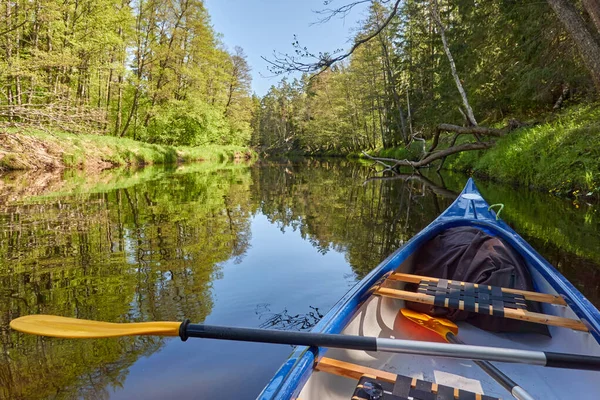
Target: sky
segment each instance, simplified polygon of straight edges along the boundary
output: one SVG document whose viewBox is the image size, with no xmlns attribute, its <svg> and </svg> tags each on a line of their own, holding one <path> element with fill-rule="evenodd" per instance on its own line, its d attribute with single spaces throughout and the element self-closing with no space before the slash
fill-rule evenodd
<svg viewBox="0 0 600 400">
<path fill-rule="evenodd" d="M 243 48 L 252 69 L 253 91 L 260 96 L 265 95 L 270 87 L 277 84 L 281 77 L 272 77 L 267 68 L 268 64 L 260 56 L 270 57 L 274 50 L 283 53 L 293 53 L 292 41 L 295 33 L 302 46 L 306 46 L 312 52 L 326 51 L 331 52 L 339 48 L 347 49 L 352 45 L 349 41 L 358 26 L 357 22 L 365 17 L 365 7 L 357 7 L 343 19 L 336 18 L 324 24 L 310 25 L 320 18 L 312 11 L 324 9 L 323 0 L 204 0 L 215 31 L 223 35 L 222 39 L 228 49 L 232 50 L 236 45 Z M 347 4 L 348 0 L 334 0 L 329 8 Z"/>
</svg>

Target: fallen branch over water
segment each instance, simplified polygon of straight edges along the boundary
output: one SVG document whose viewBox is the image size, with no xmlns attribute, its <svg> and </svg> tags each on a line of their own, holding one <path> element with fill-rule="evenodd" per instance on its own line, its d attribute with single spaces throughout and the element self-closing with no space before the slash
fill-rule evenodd
<svg viewBox="0 0 600 400">
<path fill-rule="evenodd" d="M 495 145 L 495 141 L 481 141 L 480 136 L 502 137 L 516 129 L 528 125 L 516 120 L 510 120 L 506 127 L 499 129 L 480 126 L 470 126 L 466 127 L 450 124 L 439 124 L 434 134 L 431 147 L 423 156 L 420 160 L 414 161 L 406 159 L 402 160 L 392 158 L 374 157 L 364 152 L 361 153 L 366 157 L 385 166 L 387 170 L 395 171 L 401 167 L 410 167 L 414 169 L 418 169 L 429 165 L 433 162 L 440 159 L 442 160 L 439 166 L 438 171 L 442 167 L 447 156 L 466 151 L 482 150 L 490 148 Z M 435 151 L 439 143 L 439 139 L 442 132 L 452 132 L 455 134 L 449 147 L 443 150 Z M 472 134 L 477 141 L 455 145 L 458 136 Z"/>
<path fill-rule="evenodd" d="M 455 138 L 460 135 L 471 134 L 477 137 L 477 135 L 497 137 L 501 137 L 518 128 L 529 125 L 512 118 L 505 127 L 500 129 L 481 126 L 467 126 L 467 127 L 443 123 L 438 125 L 433 137 L 432 145 L 428 152 L 431 153 L 436 148 L 439 143 L 439 137 L 442 132 L 452 132 L 456 134 Z"/>
<path fill-rule="evenodd" d="M 496 142 L 490 141 L 486 142 L 465 143 L 432 153 L 419 161 L 403 160 L 399 160 L 391 158 L 380 158 L 371 156 L 364 152 L 363 153 L 366 157 L 384 165 L 391 170 L 395 170 L 400 167 L 406 166 L 415 169 L 421 168 L 430 164 L 436 160 L 441 159 L 453 154 L 465 151 L 469 151 L 487 149 L 493 146 Z M 386 161 L 395 163 L 392 165 L 385 163 Z"/>
</svg>

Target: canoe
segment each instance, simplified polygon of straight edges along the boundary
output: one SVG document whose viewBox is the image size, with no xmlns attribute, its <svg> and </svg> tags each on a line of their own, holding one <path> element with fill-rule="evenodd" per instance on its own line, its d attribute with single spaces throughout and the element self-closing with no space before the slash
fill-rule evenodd
<svg viewBox="0 0 600 400">
<path fill-rule="evenodd" d="M 504 222 L 497 218 L 470 179 L 454 203 L 434 221 L 375 268 L 340 299 L 312 330 L 311 332 L 415 340 L 431 339 L 432 335 L 425 335 L 418 329 L 408 329 L 406 323 L 399 328 L 395 326 L 400 310 L 406 306 L 404 300 L 380 294 L 382 283 L 404 274 L 411 274 L 414 268 L 411 257 L 417 249 L 442 232 L 450 228 L 465 226 L 474 227 L 503 240 L 522 256 L 531 275 L 535 291 L 557 299 L 554 303 L 540 303 L 543 314 L 556 323 L 548 326 L 551 337 L 538 334 L 494 333 L 477 328 L 466 322 L 458 322 L 459 336 L 463 342 L 473 345 L 568 353 L 600 356 L 600 312 L 556 269 L 545 260 L 522 238 Z M 511 398 L 511 394 L 470 360 L 459 360 L 447 358 L 382 352 L 308 347 L 297 347 L 257 398 L 262 400 L 281 399 L 340 399 L 362 398 L 354 395 L 361 376 L 399 382 L 407 376 L 414 391 L 425 384 L 433 393 L 433 398 L 446 398 L 436 388 L 454 388 L 454 394 L 463 393 L 462 398 L 484 399 L 491 398 Z M 497 362 L 493 364 L 515 381 L 535 399 L 600 399 L 600 372 L 567 369 Z M 561 325 L 565 321 L 572 321 L 572 325 Z"/>
</svg>

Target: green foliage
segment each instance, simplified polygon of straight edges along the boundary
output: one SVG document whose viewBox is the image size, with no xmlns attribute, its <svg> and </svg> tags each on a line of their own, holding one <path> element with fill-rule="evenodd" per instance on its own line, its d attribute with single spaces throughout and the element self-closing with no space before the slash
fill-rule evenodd
<svg viewBox="0 0 600 400">
<path fill-rule="evenodd" d="M 423 153 L 423 149 L 424 143 L 421 141 L 412 141 L 409 146 L 402 146 L 394 148 L 381 149 L 373 153 L 380 157 L 393 158 L 401 160 L 418 160 Z"/>
<path fill-rule="evenodd" d="M 0 171 L 7 170 L 20 169 L 20 163 L 18 162 L 18 158 L 17 154 L 6 154 L 1 158 L 0 159 Z"/>
<path fill-rule="evenodd" d="M 0 23 L 0 107 L 9 111 L 1 113 L 0 121 L 50 126 L 74 133 L 99 133 L 171 145 L 249 145 L 250 123 L 252 117 L 249 67 L 242 49 L 227 51 L 211 25 L 210 18 L 202 0 L 180 0 L 125 2 L 121 0 L 46 1 L 38 0 L 18 0 L 0 3 L 0 15 L 5 16 Z M 82 161 L 66 155 L 65 164 L 76 164 Z"/>
<path fill-rule="evenodd" d="M 219 143 L 227 137 L 226 121 L 222 113 L 202 101 L 188 101 L 172 100 L 158 110 L 147 129 L 145 134 L 141 136 L 141 140 L 157 143 L 172 145 L 176 144 L 190 146 L 199 146 L 211 143 Z"/>
</svg>

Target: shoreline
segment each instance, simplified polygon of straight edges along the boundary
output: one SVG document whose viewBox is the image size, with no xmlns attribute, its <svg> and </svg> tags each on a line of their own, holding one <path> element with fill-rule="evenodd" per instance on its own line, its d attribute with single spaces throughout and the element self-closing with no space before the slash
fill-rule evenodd
<svg viewBox="0 0 600 400">
<path fill-rule="evenodd" d="M 498 139 L 495 146 L 486 150 L 464 152 L 448 156 L 443 169 L 462 173 L 501 183 L 548 193 L 559 197 L 573 199 L 575 206 L 579 201 L 600 203 L 600 106 L 595 103 L 571 107 L 543 122 L 516 130 L 504 137 Z M 402 159 L 418 159 L 421 151 L 414 146 L 407 148 L 401 147 L 370 152 L 375 156 Z M 445 146 L 439 146 L 440 150 Z"/>
<path fill-rule="evenodd" d="M 61 131 L 27 127 L 17 128 L 0 127 L 0 172 L 19 170 L 40 171 L 56 171 L 74 169 L 78 170 L 95 171 L 127 166 L 138 166 L 164 164 L 180 164 L 189 162 L 206 161 L 218 162 L 256 159 L 257 155 L 253 150 L 239 146 L 210 145 L 194 147 L 158 145 L 117 137 L 85 134 L 77 135 Z"/>
</svg>

